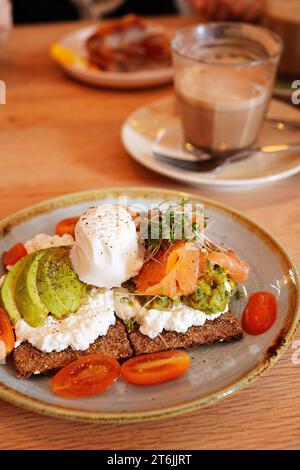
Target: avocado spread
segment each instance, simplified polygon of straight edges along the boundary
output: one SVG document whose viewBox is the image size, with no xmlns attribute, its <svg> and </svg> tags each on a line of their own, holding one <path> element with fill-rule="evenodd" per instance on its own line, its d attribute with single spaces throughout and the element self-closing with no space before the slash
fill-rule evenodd
<svg viewBox="0 0 300 470">
<path fill-rule="evenodd" d="M 195 309 L 201 310 L 208 314 L 213 314 L 219 312 L 224 311 L 229 302 L 232 293 L 235 287 L 235 283 L 230 279 L 229 279 L 225 270 L 218 265 L 214 265 L 208 261 L 206 268 L 201 274 L 198 280 L 196 290 L 192 295 L 182 298 L 183 302 Z M 227 289 L 229 283 L 231 290 Z"/>
<path fill-rule="evenodd" d="M 166 296 L 155 296 L 151 297 L 147 296 L 139 296 L 138 301 L 140 305 L 148 309 L 152 309 L 164 311 L 168 311 L 175 305 L 180 302 L 182 302 L 195 309 L 203 311 L 208 315 L 224 311 L 228 304 L 231 296 L 235 288 L 235 284 L 232 280 L 228 278 L 226 271 L 218 265 L 214 265 L 208 261 L 206 268 L 201 274 L 198 280 L 196 290 L 192 295 L 180 297 L 180 296 L 170 298 Z M 228 289 L 229 284 L 231 290 Z"/>
<path fill-rule="evenodd" d="M 143 306 L 145 306 L 145 304 L 148 309 L 153 309 L 157 310 L 166 311 L 170 310 L 173 306 L 181 301 L 181 297 L 180 296 L 172 297 L 172 298 L 165 296 L 161 295 L 163 296 L 154 296 L 151 301 L 148 296 L 148 298 L 146 298 L 146 305 L 144 302 Z"/>
</svg>

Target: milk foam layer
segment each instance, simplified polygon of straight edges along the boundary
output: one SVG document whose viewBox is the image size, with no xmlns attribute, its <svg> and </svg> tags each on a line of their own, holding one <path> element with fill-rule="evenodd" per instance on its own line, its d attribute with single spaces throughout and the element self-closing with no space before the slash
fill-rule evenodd
<svg viewBox="0 0 300 470">
<path fill-rule="evenodd" d="M 200 64 L 194 66 L 182 71 L 177 80 L 176 86 L 177 90 L 183 98 L 189 101 L 194 105 L 204 106 L 208 108 L 213 108 L 216 110 L 240 110 L 258 106 L 266 100 L 266 90 L 263 86 L 245 79 L 244 80 L 233 70 L 220 72 L 219 68 L 215 70 L 212 66 L 204 71 Z"/>
</svg>

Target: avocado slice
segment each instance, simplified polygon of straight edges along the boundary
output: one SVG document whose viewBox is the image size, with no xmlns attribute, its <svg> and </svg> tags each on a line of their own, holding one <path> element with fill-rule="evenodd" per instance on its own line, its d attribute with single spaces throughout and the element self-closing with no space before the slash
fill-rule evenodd
<svg viewBox="0 0 300 470">
<path fill-rule="evenodd" d="M 36 327 L 40 325 L 49 313 L 48 309 L 42 301 L 38 292 L 37 283 L 37 274 L 39 262 L 45 251 L 46 250 L 40 250 L 27 256 L 24 266 L 20 274 L 16 284 L 15 295 L 16 303 L 21 315 L 28 324 L 33 327 Z"/>
<path fill-rule="evenodd" d="M 50 312 L 57 318 L 61 318 L 69 312 L 69 311 L 65 304 L 62 302 L 57 294 L 56 290 L 53 286 L 52 280 L 48 273 L 51 273 L 52 268 L 52 264 L 53 250 L 48 248 L 43 255 L 39 260 L 39 263 L 37 273 L 37 287 L 39 295 L 42 301 Z"/>
<path fill-rule="evenodd" d="M 11 322 L 14 324 L 21 318 L 21 314 L 19 310 L 16 302 L 15 293 L 17 283 L 20 275 L 24 267 L 27 262 L 27 256 L 25 256 L 15 264 L 7 274 L 1 287 L 0 293 L 1 297 L 1 302 L 9 317 Z"/>
<path fill-rule="evenodd" d="M 47 260 L 47 273 L 45 273 L 48 277 L 49 286 L 54 290 L 61 303 L 63 303 L 69 313 L 75 313 L 81 305 L 84 296 L 87 290 L 87 285 L 80 281 L 71 264 L 70 255 L 70 247 L 63 246 L 61 247 L 48 248 L 49 256 Z"/>
</svg>

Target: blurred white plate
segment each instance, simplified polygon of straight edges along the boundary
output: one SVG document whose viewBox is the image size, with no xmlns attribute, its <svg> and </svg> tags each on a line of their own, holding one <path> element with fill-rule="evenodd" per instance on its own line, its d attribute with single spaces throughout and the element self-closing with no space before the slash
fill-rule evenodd
<svg viewBox="0 0 300 470">
<path fill-rule="evenodd" d="M 65 72 L 73 78 L 85 83 L 100 87 L 130 89 L 139 89 L 163 85 L 171 82 L 173 78 L 173 68 L 171 67 L 152 70 L 143 70 L 135 72 L 108 72 L 99 70 L 90 69 L 83 65 L 79 64 L 66 65 L 59 64 Z M 58 43 L 74 52 L 77 55 L 83 58 L 87 57 L 87 50 L 85 46 L 86 41 L 96 30 L 98 26 L 94 25 L 76 30 L 60 39 Z"/>
<path fill-rule="evenodd" d="M 174 96 L 152 102 L 152 103 L 136 110 L 127 118 L 122 128 L 122 141 L 129 154 L 142 165 L 156 172 L 177 180 L 196 185 L 206 185 L 223 188 L 256 186 L 274 182 L 288 177 L 300 172 L 300 154 L 290 154 L 270 155 L 257 154 L 247 160 L 229 164 L 214 172 L 194 172 L 181 169 L 158 160 L 153 153 L 153 149 L 159 135 L 165 130 L 177 128 L 177 132 L 168 132 L 168 144 L 172 153 L 178 151 L 181 128 L 176 110 Z M 278 130 L 275 124 L 266 122 L 263 127 L 259 141 L 260 145 L 300 142 L 300 129 L 285 128 Z M 273 100 L 268 115 L 280 119 L 300 119 L 299 111 L 284 103 Z"/>
</svg>

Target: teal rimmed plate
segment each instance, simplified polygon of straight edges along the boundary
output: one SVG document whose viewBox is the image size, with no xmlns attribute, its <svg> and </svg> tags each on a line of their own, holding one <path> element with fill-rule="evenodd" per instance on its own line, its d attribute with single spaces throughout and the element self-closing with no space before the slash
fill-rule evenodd
<svg viewBox="0 0 300 470">
<path fill-rule="evenodd" d="M 18 240 L 25 241 L 40 232 L 52 234 L 56 224 L 60 219 L 78 215 L 85 208 L 103 201 L 116 202 L 120 196 L 127 197 L 129 203 L 149 205 L 165 200 L 174 201 L 187 197 L 196 202 L 205 204 L 207 214 L 211 222 L 209 232 L 210 237 L 217 242 L 223 242 L 234 249 L 250 263 L 251 272 L 245 288 L 248 293 L 260 290 L 268 290 L 276 295 L 278 302 L 278 318 L 273 327 L 265 334 L 258 336 L 245 336 L 241 342 L 200 347 L 191 352 L 191 367 L 185 375 L 174 381 L 151 387 L 140 387 L 128 384 L 120 379 L 112 388 L 100 395 L 87 398 L 68 400 L 55 396 L 51 390 L 49 377 L 34 377 L 28 380 L 17 380 L 11 360 L 0 366 L 0 398 L 34 411 L 65 418 L 89 421 L 103 421 L 126 422 L 156 419 L 187 412 L 209 405 L 241 389 L 274 364 L 283 353 L 293 338 L 300 317 L 299 306 L 299 279 L 295 265 L 283 246 L 270 234 L 250 219 L 230 208 L 198 196 L 169 190 L 146 188 L 118 188 L 114 189 L 92 190 L 68 195 L 45 201 L 25 209 L 0 221 L 0 254 Z M 240 315 L 246 301 L 245 296 L 240 305 L 235 306 L 236 315 Z"/>
</svg>

